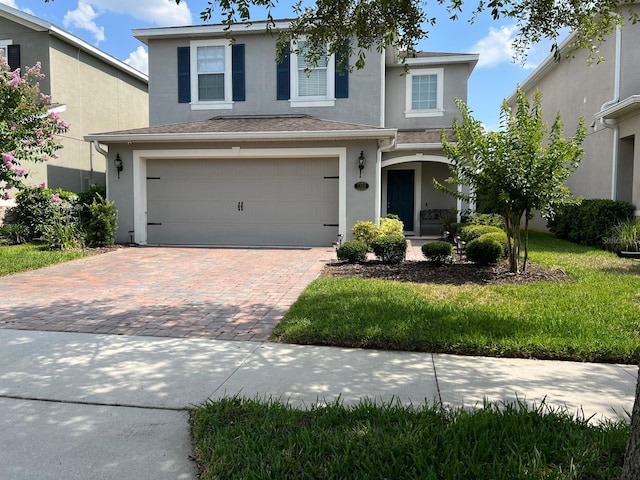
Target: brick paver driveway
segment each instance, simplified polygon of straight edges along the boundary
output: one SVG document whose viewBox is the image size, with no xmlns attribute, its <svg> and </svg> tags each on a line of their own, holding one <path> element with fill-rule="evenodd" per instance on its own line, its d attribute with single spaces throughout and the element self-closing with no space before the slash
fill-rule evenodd
<svg viewBox="0 0 640 480">
<path fill-rule="evenodd" d="M 309 282 L 316 278 L 327 261 L 335 260 L 335 251 L 331 248 L 295 249 L 219 249 L 142 247 L 123 249 L 41 269 L 0 278 L 0 328 L 133 335 L 180 337 L 202 336 L 211 338 L 262 341 L 269 336 L 274 326 Z"/>
</svg>

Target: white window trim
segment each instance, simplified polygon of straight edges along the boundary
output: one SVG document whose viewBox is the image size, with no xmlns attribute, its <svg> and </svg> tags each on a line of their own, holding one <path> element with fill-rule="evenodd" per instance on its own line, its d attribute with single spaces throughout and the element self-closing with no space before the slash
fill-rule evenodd
<svg viewBox="0 0 640 480">
<path fill-rule="evenodd" d="M 292 42 L 291 46 L 290 63 L 290 73 L 291 97 L 289 101 L 291 107 L 326 107 L 335 106 L 335 55 L 331 54 L 328 58 L 327 70 L 327 95 L 320 97 L 299 97 L 298 69 L 298 56 L 295 51 L 297 47 L 296 43 Z M 301 37 L 298 41 L 305 41 L 306 37 Z"/>
<path fill-rule="evenodd" d="M 232 58 L 231 45 L 227 39 L 219 39 L 217 40 L 195 40 L 190 42 L 190 64 L 191 110 L 199 110 L 233 109 L 232 92 Z M 198 81 L 197 48 L 207 46 L 225 46 L 225 66 L 224 77 L 225 99 L 222 101 L 200 101 L 198 98 Z"/>
<path fill-rule="evenodd" d="M 5 50 L 8 46 L 13 44 L 13 41 L 10 39 L 6 40 L 0 40 L 0 48 L 5 48 Z M 8 52 L 7 50 L 7 56 L 6 54 L 4 58 L 8 63 Z"/>
<path fill-rule="evenodd" d="M 406 76 L 406 100 L 405 117 L 407 118 L 444 116 L 443 99 L 444 73 L 444 68 L 434 68 L 432 69 L 422 69 L 410 70 Z M 428 75 L 437 75 L 437 106 L 435 109 L 415 110 L 412 107 L 412 76 Z"/>
</svg>

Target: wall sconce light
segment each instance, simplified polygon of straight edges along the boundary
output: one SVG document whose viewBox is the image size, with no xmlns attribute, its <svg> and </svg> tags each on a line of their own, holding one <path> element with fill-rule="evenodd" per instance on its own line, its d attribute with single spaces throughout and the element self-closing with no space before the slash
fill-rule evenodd
<svg viewBox="0 0 640 480">
<path fill-rule="evenodd" d="M 361 178 L 362 171 L 364 168 L 366 162 L 366 158 L 364 155 L 364 151 L 361 151 L 359 156 L 358 159 L 358 166 L 360 174 L 359 177 Z"/>
<path fill-rule="evenodd" d="M 114 161 L 114 164 L 117 171 L 118 178 L 120 178 L 120 172 L 123 171 L 123 162 L 119 155 L 119 153 L 118 152 Z"/>
</svg>

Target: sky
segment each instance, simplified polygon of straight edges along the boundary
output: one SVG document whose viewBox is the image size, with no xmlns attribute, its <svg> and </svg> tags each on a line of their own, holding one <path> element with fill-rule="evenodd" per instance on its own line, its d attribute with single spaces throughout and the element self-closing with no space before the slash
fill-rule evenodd
<svg viewBox="0 0 640 480">
<path fill-rule="evenodd" d="M 488 15 L 483 15 L 472 24 L 468 22 L 468 16 L 461 15 L 458 21 L 450 21 L 445 10 L 433 1 L 425 6 L 428 17 L 438 17 L 437 25 L 425 27 L 430 32 L 429 37 L 417 46 L 420 51 L 479 54 L 479 62 L 469 79 L 468 102 L 475 118 L 483 122 L 488 129 L 496 130 L 499 126 L 500 105 L 549 53 L 549 44 L 536 45 L 530 51 L 524 64 L 514 62 L 511 45 L 516 29 L 513 21 L 495 21 Z M 147 69 L 147 47 L 132 36 L 131 29 L 181 25 L 202 24 L 199 13 L 208 5 L 206 0 L 181 1 L 179 6 L 173 0 L 53 0 L 47 4 L 43 0 L 0 0 L 4 3 L 46 20 L 64 29 L 109 54 L 146 73 Z M 276 8 L 272 12 L 274 18 L 289 18 L 294 16 L 292 6 L 296 1 L 279 0 Z M 265 10 L 256 9 L 252 14 L 252 20 L 265 19 Z M 214 15 L 212 22 L 217 23 L 221 18 Z"/>
</svg>

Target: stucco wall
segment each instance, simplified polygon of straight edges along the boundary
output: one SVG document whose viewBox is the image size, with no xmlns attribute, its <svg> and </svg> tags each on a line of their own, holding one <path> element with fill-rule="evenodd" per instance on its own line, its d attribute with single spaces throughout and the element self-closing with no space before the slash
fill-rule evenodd
<svg viewBox="0 0 640 480">
<path fill-rule="evenodd" d="M 430 69 L 444 68 L 443 87 L 443 116 L 409 118 L 405 118 L 406 102 L 406 83 L 408 78 L 405 74 L 402 66 L 386 67 L 386 95 L 385 126 L 406 129 L 444 128 L 451 127 L 454 118 L 459 112 L 455 103 L 455 97 L 467 102 L 467 87 L 470 67 L 466 64 L 434 64 L 429 66 L 412 68 L 417 69 L 425 68 Z"/>
<path fill-rule="evenodd" d="M 236 43 L 245 44 L 245 58 L 246 100 L 234 102 L 232 109 L 216 110 L 192 110 L 189 103 L 178 103 L 177 68 L 177 46 L 186 47 L 190 44 L 188 39 L 153 39 L 149 41 L 150 113 L 150 124 L 157 125 L 185 122 L 210 118 L 219 115 L 277 114 L 306 114 L 325 119 L 377 126 L 381 124 L 381 107 L 380 102 L 381 80 L 380 76 L 382 55 L 372 52 L 367 56 L 366 67 L 362 70 L 354 70 L 349 77 L 349 97 L 336 99 L 334 107 L 291 107 L 289 100 L 276 100 L 276 43 L 273 37 L 260 33 L 251 35 L 237 35 Z"/>
</svg>

